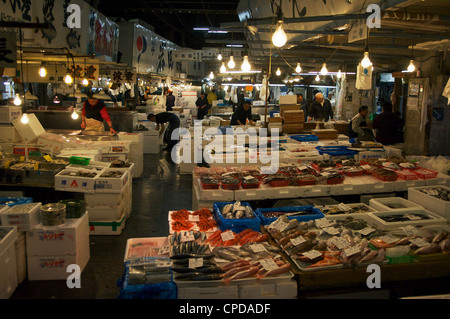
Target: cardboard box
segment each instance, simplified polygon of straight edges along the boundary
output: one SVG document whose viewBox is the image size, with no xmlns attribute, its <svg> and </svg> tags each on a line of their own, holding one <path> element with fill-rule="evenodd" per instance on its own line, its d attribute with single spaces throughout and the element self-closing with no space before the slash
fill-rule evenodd
<svg viewBox="0 0 450 319">
<path fill-rule="evenodd" d="M 40 221 L 40 210 L 42 206 L 42 203 L 30 203 L 28 204 L 22 204 L 11 207 L 0 214 L 3 227 L 4 226 L 12 226 L 17 227 L 17 231 L 30 231 L 38 225 Z"/>
<path fill-rule="evenodd" d="M 22 139 L 25 143 L 29 143 L 37 140 L 39 136 L 45 133 L 45 130 L 37 118 L 35 114 L 31 113 L 27 114 L 29 119 L 29 124 L 23 124 L 19 118 L 13 120 L 12 123 L 19 133 Z"/>
<path fill-rule="evenodd" d="M 229 126 L 231 125 L 231 121 L 229 120 L 222 120 L 220 124 L 222 126 Z"/>
<path fill-rule="evenodd" d="M 280 117 L 269 117 L 268 119 L 268 123 L 282 123 L 282 118 Z"/>
<path fill-rule="evenodd" d="M 20 106 L 2 106 L 4 107 L 0 107 L 0 124 L 10 124 L 16 119 L 20 118 L 22 114 L 22 107 Z"/>
<path fill-rule="evenodd" d="M 297 104 L 297 96 L 295 95 L 281 95 L 279 99 L 279 105 L 288 105 Z"/>
<path fill-rule="evenodd" d="M 28 156 L 32 153 L 39 152 L 39 149 L 36 144 L 15 144 L 13 147 L 13 155 L 24 156 Z"/>
<path fill-rule="evenodd" d="M 110 168 L 103 170 L 95 181 L 95 189 L 96 193 L 122 193 L 124 188 L 127 184 L 129 180 L 129 170 L 125 170 Z M 121 178 L 106 177 L 111 173 L 116 172 L 122 173 Z"/>
<path fill-rule="evenodd" d="M 0 124 L 0 143 L 14 143 L 19 142 L 21 141 L 21 137 L 17 130 L 14 126 L 6 124 Z"/>
<path fill-rule="evenodd" d="M 34 230 L 26 232 L 27 252 L 27 256 L 52 256 L 75 255 L 81 249 L 85 249 L 84 245 L 86 241 L 89 242 L 89 218 L 87 212 L 77 219 L 67 219 L 64 224 L 57 226 L 45 226 L 40 224 L 33 229 Z"/>
<path fill-rule="evenodd" d="M 96 171 L 91 170 L 71 169 L 64 169 L 55 176 L 55 190 L 62 191 L 78 192 L 87 193 L 95 193 L 95 187 L 96 179 L 99 177 L 100 173 Z M 67 174 L 80 172 L 79 171 L 95 172 L 95 177 L 91 178 L 88 177 L 74 176 L 67 175 Z"/>
</svg>

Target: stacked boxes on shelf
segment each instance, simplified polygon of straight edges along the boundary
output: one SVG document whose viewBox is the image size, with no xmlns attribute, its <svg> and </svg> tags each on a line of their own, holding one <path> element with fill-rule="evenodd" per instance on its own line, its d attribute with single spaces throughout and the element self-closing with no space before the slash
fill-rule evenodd
<svg viewBox="0 0 450 319">
<path fill-rule="evenodd" d="M 287 110 L 283 112 L 283 132 L 289 134 L 296 134 L 301 133 L 303 132 L 304 124 L 304 112 L 300 110 Z"/>
<path fill-rule="evenodd" d="M 118 134 L 119 138 L 119 142 L 125 142 L 123 143 L 130 142 L 130 147 L 128 155 L 128 161 L 135 164 L 134 171 L 132 178 L 138 178 L 142 175 L 143 171 L 143 166 L 144 144 L 144 134 L 140 133 L 127 133 L 121 132 Z"/>
<path fill-rule="evenodd" d="M 74 264 L 79 266 L 82 273 L 90 257 L 88 213 L 86 211 L 80 218 L 66 219 L 65 223 L 58 226 L 45 226 L 40 224 L 30 231 L 26 232 L 26 242 L 28 273 L 28 278 L 30 281 L 39 280 L 68 280 L 67 266 Z"/>
<path fill-rule="evenodd" d="M 0 143 L 15 143 L 21 141 L 21 137 L 17 129 L 13 126 L 12 121 L 16 119 L 21 117 L 22 113 L 22 108 L 14 106 L 9 106 L 5 107 L 0 107 Z"/>
</svg>

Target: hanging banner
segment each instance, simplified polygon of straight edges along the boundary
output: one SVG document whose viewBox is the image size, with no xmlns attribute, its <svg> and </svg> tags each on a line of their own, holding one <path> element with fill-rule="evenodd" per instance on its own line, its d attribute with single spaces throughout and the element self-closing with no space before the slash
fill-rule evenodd
<svg viewBox="0 0 450 319">
<path fill-rule="evenodd" d="M 17 49 L 16 45 L 17 41 L 16 32 L 0 32 L 0 68 L 16 68 L 17 64 Z"/>
</svg>

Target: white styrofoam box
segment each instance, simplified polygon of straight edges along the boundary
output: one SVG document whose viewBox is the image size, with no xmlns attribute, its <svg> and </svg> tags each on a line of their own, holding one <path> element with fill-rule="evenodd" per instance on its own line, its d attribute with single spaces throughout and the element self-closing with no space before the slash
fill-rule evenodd
<svg viewBox="0 0 450 319">
<path fill-rule="evenodd" d="M 110 168 L 112 163 L 108 162 L 92 161 L 92 159 L 88 165 L 82 165 L 70 164 L 66 166 L 66 168 L 71 169 L 89 169 L 89 170 L 93 169 L 98 171 L 102 171 L 105 169 L 106 169 Z"/>
<path fill-rule="evenodd" d="M 82 169 L 64 169 L 55 176 L 55 190 L 60 191 L 65 191 L 87 193 L 95 193 L 96 179 L 100 176 L 100 172 L 92 170 L 86 170 L 84 171 L 95 172 L 96 176 L 92 178 L 65 175 L 65 174 L 76 173 Z"/>
<path fill-rule="evenodd" d="M 69 158 L 73 156 L 78 157 L 89 158 L 93 161 L 97 161 L 97 162 L 101 161 L 102 153 L 101 148 L 95 147 L 91 147 L 93 148 L 64 148 L 58 155 L 58 157 L 65 158 Z"/>
<path fill-rule="evenodd" d="M 44 129 L 34 113 L 30 113 L 32 114 L 28 114 L 29 122 L 28 124 L 23 124 L 20 119 L 16 119 L 12 121 L 13 124 L 19 133 L 22 139 L 25 143 L 29 143 L 33 141 L 37 140 L 40 135 L 45 133 L 45 129 Z"/>
<path fill-rule="evenodd" d="M 2 213 L 1 214 L 2 226 L 10 226 L 17 227 L 17 231 L 30 231 L 39 224 L 40 220 L 40 210 L 42 206 L 42 203 L 30 203 L 26 204 L 22 204 L 11 207 Z"/>
<path fill-rule="evenodd" d="M 192 209 L 195 211 L 205 208 L 208 209 L 213 210 L 213 208 L 215 201 L 204 201 L 200 200 L 197 188 L 195 187 L 193 188 L 192 197 Z"/>
<path fill-rule="evenodd" d="M 363 184 L 355 177 L 349 177 L 345 176 L 344 183 L 340 184 L 332 185 L 328 185 L 329 187 L 329 195 L 333 196 L 342 195 L 348 195 L 359 194 L 362 192 L 363 188 Z"/>
<path fill-rule="evenodd" d="M 0 299 L 9 299 L 14 292 L 18 285 L 17 272 L 17 264 L 15 243 L 17 239 L 17 232 L 16 228 L 12 227 L 0 227 L 4 231 L 8 233 L 4 238 L 0 240 Z"/>
<path fill-rule="evenodd" d="M 429 186 L 416 188 L 412 188 L 408 189 L 408 200 L 423 206 L 426 209 L 447 219 L 447 221 L 450 221 L 450 201 L 445 201 L 441 199 L 431 196 L 420 191 L 420 189 L 425 189 L 436 188 L 438 187 L 450 191 L 450 188 L 442 185 L 437 186 Z"/>
<path fill-rule="evenodd" d="M 0 107 L 0 123 L 3 124 L 11 124 L 13 120 L 20 118 L 22 114 L 22 107 L 20 106 L 4 106 Z"/>
<path fill-rule="evenodd" d="M 67 271 L 68 266 L 74 264 L 79 266 L 82 273 L 90 258 L 89 242 L 85 242 L 85 248 L 78 251 L 76 255 L 54 256 L 28 256 L 27 260 L 28 276 L 28 280 L 31 281 L 58 280 L 67 280 L 70 275 Z"/>
<path fill-rule="evenodd" d="M 357 177 L 360 181 L 362 184 L 361 194 L 384 193 L 391 193 L 395 192 L 395 183 L 397 182 L 388 182 L 382 181 L 372 176 L 363 176 L 365 175 Z"/>
<path fill-rule="evenodd" d="M 27 273 L 26 251 L 26 239 L 25 232 L 17 232 L 17 239 L 15 243 L 16 255 L 17 277 L 18 284 L 20 284 L 26 279 Z"/>
<path fill-rule="evenodd" d="M 31 231 L 26 233 L 27 251 L 27 256 L 52 256 L 75 255 L 81 249 L 85 249 L 85 242 L 89 240 L 89 225 L 88 227 L 89 218 L 88 213 L 84 213 L 80 218 L 72 219 L 67 219 L 64 224 L 57 226 L 45 226 L 40 224 Z"/>
<path fill-rule="evenodd" d="M 162 141 L 159 137 L 158 135 L 145 135 L 144 138 L 144 154 L 159 154 L 161 150 Z"/>
<path fill-rule="evenodd" d="M 130 178 L 135 178 L 136 168 L 136 164 L 134 163 L 129 163 L 132 164 L 128 167 L 112 167 L 111 169 L 122 171 L 128 171 L 129 175 L 127 176 Z"/>
<path fill-rule="evenodd" d="M 112 154 L 119 153 L 129 153 L 131 148 L 132 142 L 133 141 L 127 140 L 120 140 L 118 141 L 113 141 L 109 142 L 109 151 L 106 153 L 114 153 Z"/>
<path fill-rule="evenodd" d="M 95 193 L 122 193 L 123 189 L 128 182 L 130 177 L 129 176 L 129 170 L 120 170 L 108 168 L 103 170 L 95 181 Z M 119 178 L 108 177 L 105 175 L 111 172 L 119 172 L 123 175 Z"/>
<path fill-rule="evenodd" d="M 131 141 L 132 143 L 141 144 L 143 143 L 144 139 L 144 135 L 141 133 L 135 133 L 119 132 L 118 135 L 119 141 Z"/>
<path fill-rule="evenodd" d="M 178 299 L 238 299 L 239 297 L 238 286 L 229 285 L 229 286 L 222 285 L 210 286 L 202 287 L 204 286 L 192 286 L 194 285 L 187 286 L 179 285 L 177 281 L 177 289 Z"/>
<path fill-rule="evenodd" d="M 263 279 L 253 284 L 241 285 L 238 286 L 239 295 L 239 299 L 296 299 L 298 294 L 297 286 L 297 282 L 293 279 L 289 281 L 284 281 L 278 282 L 272 281 L 265 283 Z"/>
<path fill-rule="evenodd" d="M 368 214 L 372 217 L 374 222 L 379 229 L 383 230 L 389 230 L 410 225 L 415 226 L 430 226 L 447 225 L 447 220 L 440 216 L 422 208 L 406 208 L 404 209 L 400 209 L 388 211 L 378 212 L 372 212 Z M 411 216 L 411 220 L 406 221 L 402 222 L 387 222 L 379 217 L 385 216 L 389 216 L 396 215 L 402 216 L 404 215 L 407 214 Z M 413 214 L 417 214 L 426 216 L 430 219 L 424 219 L 416 220 Z"/>
<path fill-rule="evenodd" d="M 87 206 L 112 206 L 119 205 L 122 201 L 124 197 L 127 190 L 123 190 L 125 191 L 121 193 L 109 193 L 111 194 L 105 193 L 106 194 L 98 193 L 85 193 L 84 195 L 84 199 L 86 203 Z"/>
<path fill-rule="evenodd" d="M 395 191 L 398 192 L 402 192 L 406 191 L 410 188 L 413 187 L 426 186 L 426 180 L 422 179 L 412 180 L 407 180 L 397 179 L 399 180 L 395 181 Z"/>
<path fill-rule="evenodd" d="M 438 173 L 437 178 L 427 179 L 425 181 L 426 186 L 441 185 L 450 187 L 450 176 L 442 173 Z"/>
<path fill-rule="evenodd" d="M 100 161 L 107 162 L 112 162 L 118 160 L 122 161 L 126 161 L 128 157 L 126 153 L 113 153 L 115 154 L 109 153 L 102 153 L 100 159 Z"/>
<path fill-rule="evenodd" d="M 203 189 L 202 185 L 200 181 L 200 178 L 193 178 L 194 185 L 198 190 L 198 192 L 200 200 L 215 201 L 234 201 L 235 199 L 235 195 L 233 190 L 227 190 L 221 189 L 219 186 L 219 189 Z"/>
<path fill-rule="evenodd" d="M 14 126 L 10 125 L 6 125 L 0 124 L 0 142 L 3 143 L 14 143 L 19 142 L 21 141 L 21 137 L 17 130 Z"/>
<path fill-rule="evenodd" d="M 48 133 L 43 133 L 38 137 L 37 141 L 37 145 L 41 150 L 50 152 L 59 153 L 65 148 L 70 148 L 87 147 L 92 144 L 92 141 L 81 139 L 75 136 L 69 136 L 60 134 Z"/>
<path fill-rule="evenodd" d="M 115 220 L 94 221 L 90 221 L 89 223 L 90 229 L 90 235 L 120 235 L 125 227 L 126 219 L 126 217 L 124 213 L 119 219 Z"/>
<path fill-rule="evenodd" d="M 304 186 L 298 187 L 299 196 L 297 197 L 320 197 L 329 195 L 330 189 L 329 185 L 311 185 L 309 186 Z"/>
<path fill-rule="evenodd" d="M 379 194 L 361 195 L 360 198 L 360 202 L 365 204 L 366 205 L 370 205 L 370 200 L 374 198 L 379 198 L 394 197 L 395 195 L 395 193 L 379 193 Z"/>
<path fill-rule="evenodd" d="M 369 203 L 370 207 L 372 207 L 379 211 L 389 211 L 397 209 L 412 208 L 424 209 L 424 207 L 413 202 L 400 197 L 389 197 L 385 198 L 375 198 L 370 200 Z"/>
<path fill-rule="evenodd" d="M 14 143 L 0 143 L 0 151 L 4 154 L 12 154 L 13 152 Z"/>
<path fill-rule="evenodd" d="M 179 168 L 180 174 L 191 174 L 193 173 L 193 169 L 197 166 L 197 164 L 185 163 L 183 162 L 179 164 Z"/>
<path fill-rule="evenodd" d="M 117 220 L 120 219 L 123 215 L 125 211 L 125 198 L 120 203 L 116 205 L 94 206 L 86 206 L 86 209 L 89 213 L 89 221 Z"/>
</svg>

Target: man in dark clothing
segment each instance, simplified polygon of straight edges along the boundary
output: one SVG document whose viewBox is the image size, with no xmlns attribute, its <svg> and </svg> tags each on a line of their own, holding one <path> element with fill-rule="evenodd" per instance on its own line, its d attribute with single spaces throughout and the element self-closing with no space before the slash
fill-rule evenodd
<svg viewBox="0 0 450 319">
<path fill-rule="evenodd" d="M 310 118 L 315 120 L 316 121 L 321 121 L 328 122 L 328 120 L 333 120 L 334 117 L 333 112 L 330 101 L 326 99 L 324 99 L 324 97 L 322 93 L 317 93 L 315 97 L 315 100 L 311 106 L 310 112 L 309 115 Z"/>
<path fill-rule="evenodd" d="M 247 119 L 248 119 L 251 125 L 255 124 L 252 119 L 251 103 L 249 101 L 245 101 L 237 107 L 235 112 L 233 113 L 231 121 L 231 125 L 246 125 Z"/>
<path fill-rule="evenodd" d="M 300 105 L 300 109 L 304 112 L 305 123 L 307 120 L 308 114 L 308 110 L 307 103 L 304 99 L 302 93 L 298 93 L 297 96 L 297 104 Z"/>
<path fill-rule="evenodd" d="M 157 123 L 157 130 L 160 131 L 160 137 L 164 132 L 166 123 L 169 123 L 169 126 L 164 135 L 164 142 L 168 145 L 163 149 L 171 151 L 173 147 L 179 143 L 179 138 L 174 140 L 172 138 L 172 134 L 176 129 L 180 128 L 180 120 L 177 115 L 167 112 L 163 112 L 158 114 L 148 114 L 148 120 L 152 122 Z"/>
<path fill-rule="evenodd" d="M 389 102 L 385 102 L 382 106 L 382 113 L 377 116 L 374 121 L 373 125 L 373 129 L 376 129 L 376 141 L 384 145 L 389 145 L 397 143 L 397 133 L 398 121 L 396 116 L 392 112 L 393 105 Z"/>
<path fill-rule="evenodd" d="M 173 111 L 173 107 L 175 106 L 175 97 L 172 90 L 169 90 L 166 99 L 166 111 L 168 112 Z"/>
<path fill-rule="evenodd" d="M 205 115 L 208 113 L 208 100 L 205 93 L 203 92 L 201 92 L 200 96 L 196 102 L 197 110 L 198 110 L 197 115 L 198 120 L 203 120 Z"/>
</svg>

